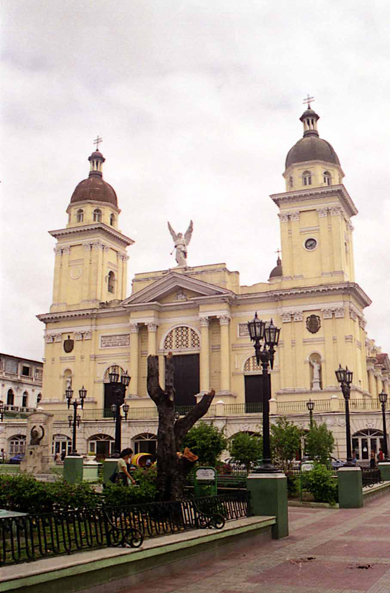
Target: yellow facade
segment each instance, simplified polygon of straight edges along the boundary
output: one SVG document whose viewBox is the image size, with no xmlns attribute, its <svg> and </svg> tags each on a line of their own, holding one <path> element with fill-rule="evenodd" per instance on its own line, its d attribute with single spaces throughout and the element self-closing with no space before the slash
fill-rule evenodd
<svg viewBox="0 0 390 593">
<path fill-rule="evenodd" d="M 104 387 L 110 367 L 117 365 L 132 376 L 127 395 L 131 410 L 153 407 L 146 388 L 147 358 L 149 354 L 159 354 L 161 381 L 164 385 L 163 356 L 172 351 L 174 355 L 199 354 L 199 396 L 213 387 L 216 391 L 216 401 L 225 405 L 246 404 L 245 377 L 261 373 L 253 361 L 254 350 L 248 336 L 246 324 L 256 312 L 265 322 L 271 319 L 282 330 L 272 375 L 272 396 L 281 407 L 291 401 L 304 402 L 309 398 L 324 402 L 341 396 L 334 372 L 340 363 L 354 371 L 351 399 L 373 401 L 382 389 L 388 392 L 389 371 L 377 363 L 378 350 L 367 339 L 363 309 L 370 304 L 370 299 L 354 280 L 352 217 L 357 214 L 357 209 L 342 182 L 344 174 L 332 148 L 328 143 L 318 145 L 317 117 L 311 109 L 301 117 L 304 124 L 304 146 L 296 144 L 285 171 L 286 191 L 270 196 L 279 210 L 282 260 L 278 269 L 269 279 L 251 286 L 240 286 L 239 272 L 230 272 L 224 263 L 135 274 L 131 296 L 126 296 L 127 248 L 133 242 L 118 230 L 119 210 L 114 200 L 107 202 L 78 193 L 67 210 L 69 218 L 66 228 L 50 232 L 57 240 L 53 295 L 50 313 L 38 316 L 46 325 L 45 361 L 42 405 L 52 410 L 65 410 L 64 392 L 70 376 L 74 391 L 84 386 L 88 393 L 85 408 L 100 411 L 104 408 Z M 91 172 L 101 176 L 103 157 L 99 154 L 91 163 Z M 73 350 L 65 352 L 65 343 L 73 340 Z"/>
</svg>

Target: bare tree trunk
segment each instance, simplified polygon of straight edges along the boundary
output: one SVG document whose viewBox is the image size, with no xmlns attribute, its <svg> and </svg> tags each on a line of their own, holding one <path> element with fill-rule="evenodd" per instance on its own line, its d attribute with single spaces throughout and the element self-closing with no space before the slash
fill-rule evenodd
<svg viewBox="0 0 390 593">
<path fill-rule="evenodd" d="M 185 436 L 195 422 L 205 415 L 210 406 L 215 394 L 214 390 L 204 396 L 186 415 L 175 420 L 174 366 L 171 352 L 166 359 L 165 382 L 166 386 L 165 391 L 159 386 L 159 371 L 158 356 L 148 356 L 148 363 L 147 386 L 149 395 L 157 407 L 159 422 L 157 438 L 157 486 L 161 500 L 177 500 L 182 498 L 185 483 L 185 479 L 193 464 L 187 457 L 178 455 Z"/>
</svg>

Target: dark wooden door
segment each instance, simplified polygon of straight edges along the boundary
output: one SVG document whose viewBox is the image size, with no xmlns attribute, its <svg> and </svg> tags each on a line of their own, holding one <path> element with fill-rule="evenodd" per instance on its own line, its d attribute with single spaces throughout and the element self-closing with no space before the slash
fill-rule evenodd
<svg viewBox="0 0 390 593">
<path fill-rule="evenodd" d="M 188 355 L 181 355 L 173 356 L 174 368 L 174 385 L 176 393 L 175 398 L 175 406 L 190 406 L 196 404 L 196 399 L 194 396 L 199 393 L 200 386 L 199 369 L 199 354 L 190 354 Z"/>
<path fill-rule="evenodd" d="M 263 385 L 263 375 L 249 375 L 245 377 L 245 413 L 254 413 L 262 411 Z"/>
</svg>

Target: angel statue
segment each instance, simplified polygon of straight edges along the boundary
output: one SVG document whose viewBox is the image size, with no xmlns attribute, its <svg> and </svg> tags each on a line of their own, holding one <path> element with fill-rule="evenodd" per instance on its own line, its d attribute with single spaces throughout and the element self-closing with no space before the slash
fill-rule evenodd
<svg viewBox="0 0 390 593">
<path fill-rule="evenodd" d="M 176 256 L 175 256 L 178 266 L 187 266 L 187 247 L 190 242 L 192 236 L 193 228 L 193 221 L 191 220 L 188 228 L 185 234 L 180 233 L 176 234 L 168 221 L 168 227 L 173 239 L 174 243 L 174 247 L 176 250 Z M 174 252 L 172 250 L 171 254 Z"/>
</svg>

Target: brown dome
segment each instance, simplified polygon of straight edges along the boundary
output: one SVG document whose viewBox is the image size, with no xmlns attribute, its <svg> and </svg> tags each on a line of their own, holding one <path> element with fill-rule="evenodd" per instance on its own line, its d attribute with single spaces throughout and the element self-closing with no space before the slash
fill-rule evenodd
<svg viewBox="0 0 390 593">
<path fill-rule="evenodd" d="M 282 267 L 282 263 L 280 258 L 278 256 L 277 262 L 277 266 L 273 268 L 273 269 L 270 274 L 270 278 L 281 277 L 283 276 Z"/>
<path fill-rule="evenodd" d="M 80 182 L 75 189 L 71 198 L 71 203 L 81 202 L 90 200 L 112 204 L 116 207 L 118 206 L 116 193 L 112 186 L 103 180 L 102 176 L 98 174 L 93 174 L 96 172 L 90 172 L 92 173 L 88 178 Z"/>
<path fill-rule="evenodd" d="M 286 170 L 292 164 L 315 160 L 319 160 L 341 166 L 337 155 L 330 143 L 316 135 L 307 135 L 300 139 L 290 150 L 287 155 L 285 166 Z"/>
</svg>

